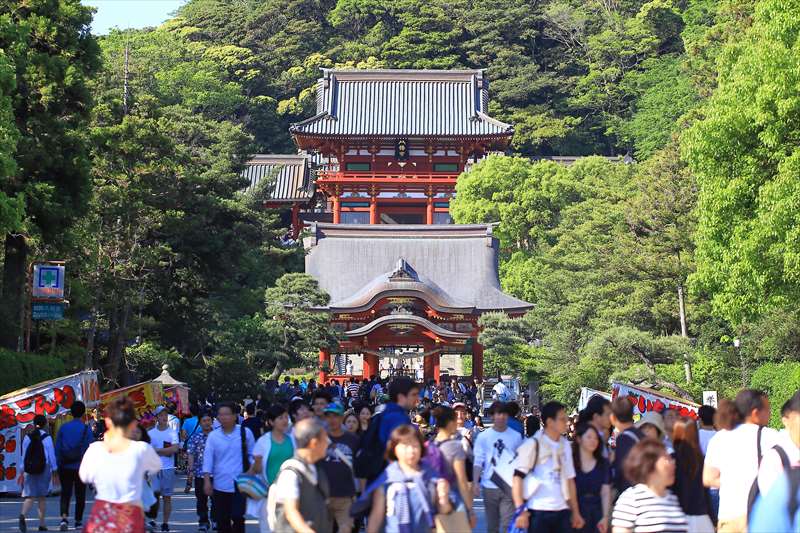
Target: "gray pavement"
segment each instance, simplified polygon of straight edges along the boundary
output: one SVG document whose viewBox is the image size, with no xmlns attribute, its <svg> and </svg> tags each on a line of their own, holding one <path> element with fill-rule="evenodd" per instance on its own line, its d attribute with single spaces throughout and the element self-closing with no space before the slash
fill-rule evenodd
<svg viewBox="0 0 800 533">
<path fill-rule="evenodd" d="M 194 493 L 184 494 L 181 489 L 185 486 L 185 476 L 180 476 L 176 484 L 176 493 L 173 497 L 173 507 L 170 522 L 171 531 L 180 532 L 197 532 L 197 519 L 195 511 L 195 500 Z M 22 503 L 21 498 L 0 496 L 0 531 L 5 532 L 18 531 L 17 521 Z M 60 519 L 59 514 L 59 500 L 58 496 L 47 497 L 46 525 L 50 531 L 58 531 Z M 485 531 L 485 523 L 483 501 L 480 499 L 475 502 L 475 509 L 478 515 L 478 526 L 474 531 L 478 533 Z M 28 532 L 37 532 L 38 522 L 36 507 L 28 514 Z M 246 533 L 258 533 L 259 529 L 256 520 L 247 520 Z M 87 507 L 84 518 L 88 517 L 93 501 L 93 494 L 90 489 L 87 498 Z M 70 506 L 70 531 L 74 531 L 72 514 L 74 510 L 74 498 Z M 161 514 L 157 523 L 161 524 Z"/>
</svg>

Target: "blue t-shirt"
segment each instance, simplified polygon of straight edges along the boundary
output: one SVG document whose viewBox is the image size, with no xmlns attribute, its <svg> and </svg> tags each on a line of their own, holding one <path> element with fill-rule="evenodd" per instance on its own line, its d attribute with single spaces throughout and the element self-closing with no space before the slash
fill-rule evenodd
<svg viewBox="0 0 800 533">
<path fill-rule="evenodd" d="M 790 486 L 787 476 L 784 472 L 774 483 L 766 494 L 762 493 L 756 501 L 750 517 L 748 530 L 753 533 L 774 532 L 796 533 L 800 532 L 800 507 L 794 517 L 790 517 L 788 511 L 789 492 Z"/>
</svg>

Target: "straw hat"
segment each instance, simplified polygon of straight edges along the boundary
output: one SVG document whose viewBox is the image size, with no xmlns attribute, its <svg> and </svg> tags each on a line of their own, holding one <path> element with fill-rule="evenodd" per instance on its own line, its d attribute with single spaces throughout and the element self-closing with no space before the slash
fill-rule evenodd
<svg viewBox="0 0 800 533">
<path fill-rule="evenodd" d="M 662 435 L 666 434 L 662 415 L 660 413 L 653 411 L 649 411 L 644 413 L 640 418 L 635 424 L 636 427 L 639 428 L 646 424 L 650 424 L 657 428 Z"/>
</svg>

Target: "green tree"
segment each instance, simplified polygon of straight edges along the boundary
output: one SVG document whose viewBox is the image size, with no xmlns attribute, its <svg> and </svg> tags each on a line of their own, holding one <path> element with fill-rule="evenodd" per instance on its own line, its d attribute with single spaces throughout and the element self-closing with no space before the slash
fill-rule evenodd
<svg viewBox="0 0 800 533">
<path fill-rule="evenodd" d="M 314 356 L 322 348 L 336 346 L 336 335 L 330 325 L 329 313 L 321 312 L 318 308 L 326 306 L 331 298 L 320 289 L 316 281 L 309 274 L 289 273 L 278 279 L 273 287 L 268 288 L 265 293 L 265 310 L 267 318 L 264 323 L 264 327 L 275 340 L 275 366 L 269 378 L 276 379 L 285 368 L 302 363 L 311 364 Z"/>
<path fill-rule="evenodd" d="M 800 168 L 800 152 L 795 141 L 800 132 L 796 118 L 800 94 L 796 76 L 800 63 L 797 48 L 800 38 L 800 3 L 764 1 L 757 5 L 752 27 L 722 51 L 718 86 L 703 109 L 704 118 L 693 125 L 683 137 L 683 154 L 699 184 L 696 273 L 693 279 L 695 290 L 709 292 L 715 311 L 734 325 L 740 325 L 773 309 L 793 306 L 800 296 L 797 237 L 800 197 L 796 176 Z"/>
<path fill-rule="evenodd" d="M 3 181 L 4 197 L 24 197 L 26 204 L 25 224 L 18 220 L 5 236 L 3 291 L 0 301 L 0 318 L 5 326 L 0 331 L 0 344 L 13 349 L 17 347 L 20 334 L 20 311 L 23 300 L 30 238 L 41 238 L 46 244 L 56 241 L 84 209 L 90 188 L 87 138 L 84 134 L 91 109 L 91 99 L 86 82 L 99 68 L 97 43 L 89 31 L 92 9 L 75 0 L 52 1 L 36 0 L 22 4 L 6 0 L 0 6 L 0 48 L 15 70 L 15 89 L 13 101 L 13 116 L 18 132 L 15 179 Z M 4 212 L 6 219 L 10 210 L 6 208 Z"/>
</svg>

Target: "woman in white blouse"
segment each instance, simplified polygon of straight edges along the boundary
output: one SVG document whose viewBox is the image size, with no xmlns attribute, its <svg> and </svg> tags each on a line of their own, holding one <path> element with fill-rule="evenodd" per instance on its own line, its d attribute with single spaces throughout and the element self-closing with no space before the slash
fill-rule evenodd
<svg viewBox="0 0 800 533">
<path fill-rule="evenodd" d="M 144 533 L 144 516 L 142 506 L 142 492 L 145 473 L 156 474 L 161 468 L 161 461 L 153 448 L 148 443 L 129 440 L 128 436 L 137 424 L 134 406 L 131 400 L 126 397 L 114 400 L 106 407 L 105 420 L 107 429 L 103 441 L 92 443 L 82 460 L 79 472 L 80 478 L 84 483 L 94 485 L 96 492 L 96 498 L 90 517 L 84 528 L 84 533 Z"/>
</svg>

